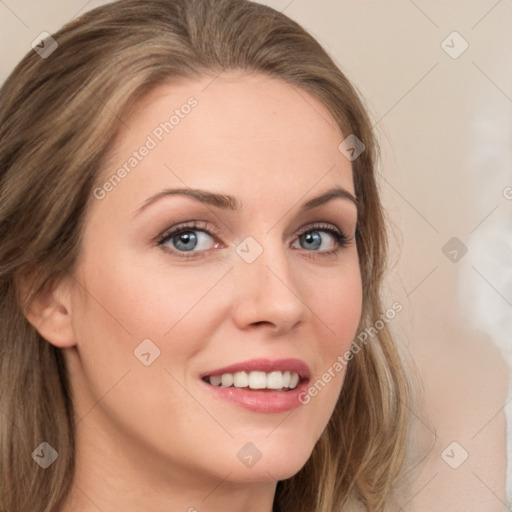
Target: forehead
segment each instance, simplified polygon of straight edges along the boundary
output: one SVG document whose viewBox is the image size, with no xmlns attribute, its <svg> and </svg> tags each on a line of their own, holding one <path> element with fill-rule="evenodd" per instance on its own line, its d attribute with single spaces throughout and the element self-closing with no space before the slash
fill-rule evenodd
<svg viewBox="0 0 512 512">
<path fill-rule="evenodd" d="M 323 188 L 334 185 L 340 185 L 353 192 L 351 164 L 337 149 L 344 137 L 327 108 L 307 92 L 280 80 L 263 75 L 252 75 L 230 72 L 216 76 L 158 86 L 137 103 L 123 120 L 124 124 L 116 138 L 109 164 L 100 181 L 100 186 L 115 173 L 123 175 L 120 182 L 113 185 L 114 191 L 107 197 L 111 202 L 121 198 L 138 203 L 163 187 L 184 186 L 268 198 L 274 193 L 277 200 L 285 189 L 290 198 L 302 196 L 317 185 Z"/>
</svg>

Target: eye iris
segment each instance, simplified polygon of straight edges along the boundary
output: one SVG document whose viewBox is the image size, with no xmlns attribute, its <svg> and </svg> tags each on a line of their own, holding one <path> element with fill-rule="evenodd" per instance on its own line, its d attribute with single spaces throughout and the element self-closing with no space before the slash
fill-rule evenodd
<svg viewBox="0 0 512 512">
<path fill-rule="evenodd" d="M 319 232 L 315 231 L 306 233 L 301 236 L 301 240 L 303 248 L 312 249 L 317 249 L 321 247 L 322 242 L 322 238 Z"/>
<path fill-rule="evenodd" d="M 189 232 L 184 232 L 174 237 L 173 238 L 173 244 L 178 250 L 187 251 L 193 250 L 197 244 L 197 235 L 191 231 L 187 231 Z"/>
</svg>

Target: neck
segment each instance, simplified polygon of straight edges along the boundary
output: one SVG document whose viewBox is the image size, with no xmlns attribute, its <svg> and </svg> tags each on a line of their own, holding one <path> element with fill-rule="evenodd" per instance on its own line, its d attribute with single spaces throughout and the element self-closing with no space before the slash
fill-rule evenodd
<svg viewBox="0 0 512 512">
<path fill-rule="evenodd" d="M 231 478 L 231 474 L 219 475 L 207 474 L 199 468 L 177 467 L 168 461 L 159 460 L 158 454 L 150 454 L 150 450 L 138 448 L 126 440 L 112 439 L 85 420 L 77 426 L 76 445 L 76 465 L 72 488 L 60 512 L 116 512 L 120 510 L 127 512 L 223 512 L 272 512 L 276 481 L 256 482 L 238 482 Z"/>
</svg>

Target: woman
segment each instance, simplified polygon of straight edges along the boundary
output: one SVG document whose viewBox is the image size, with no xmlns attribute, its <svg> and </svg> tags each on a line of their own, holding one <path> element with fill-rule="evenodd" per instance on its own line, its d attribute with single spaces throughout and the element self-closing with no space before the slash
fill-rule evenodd
<svg viewBox="0 0 512 512">
<path fill-rule="evenodd" d="M 24 58 L 3 86 L 0 97 L 1 191 L 1 425 L 0 508 L 6 512 L 30 511 L 197 510 L 290 511 L 379 510 L 390 504 L 405 453 L 408 393 L 400 359 L 385 322 L 393 308 L 383 307 L 378 296 L 385 263 L 385 227 L 374 175 L 376 146 L 366 112 L 353 87 L 316 41 L 294 22 L 270 8 L 242 0 L 121 0 L 87 13 L 64 28 Z"/>
</svg>

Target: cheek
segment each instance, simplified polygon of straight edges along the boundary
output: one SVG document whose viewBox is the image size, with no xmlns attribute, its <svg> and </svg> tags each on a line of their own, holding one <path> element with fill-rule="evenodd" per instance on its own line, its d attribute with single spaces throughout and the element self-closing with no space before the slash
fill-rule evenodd
<svg viewBox="0 0 512 512">
<path fill-rule="evenodd" d="M 73 306 L 80 361 L 71 363 L 80 366 L 82 376 L 79 381 L 79 417 L 101 400 L 102 408 L 120 427 L 129 424 L 141 431 L 155 429 L 154 439 L 165 439 L 164 431 L 170 420 L 159 424 L 157 419 L 162 419 L 162 411 L 187 411 L 191 414 L 201 414 L 197 406 L 176 382 L 186 382 L 194 356 L 203 350 L 209 338 L 228 313 L 226 295 L 221 291 L 223 278 L 227 271 L 223 266 L 188 269 L 159 264 L 143 266 L 119 253 L 116 264 L 89 257 L 77 272 L 77 279 L 81 285 Z M 185 425 L 182 430 L 186 431 L 186 415 L 180 413 L 179 422 Z M 143 354 L 147 354 L 151 363 L 145 367 Z M 172 414 L 176 429 L 178 420 Z"/>
<path fill-rule="evenodd" d="M 121 340 L 126 340 L 127 334 L 134 345 L 146 338 L 157 340 L 165 344 L 176 330 L 180 330 L 180 336 L 186 335 L 182 330 L 190 325 L 190 317 L 200 316 L 202 321 L 194 324 L 196 329 L 208 328 L 209 320 L 214 320 L 211 301 L 204 300 L 222 279 L 227 270 L 222 266 L 205 265 L 192 268 L 176 267 L 172 268 L 164 263 L 143 266 L 135 260 L 121 254 L 114 265 L 93 259 L 82 271 L 79 278 L 88 292 L 90 303 L 92 298 L 101 309 L 92 304 L 85 312 L 87 316 L 98 315 L 100 321 L 95 323 L 107 330 L 113 329 L 121 334 Z M 193 350 L 193 345 L 186 345 Z M 112 342 L 117 339 L 114 335 Z"/>
<path fill-rule="evenodd" d="M 300 400 L 316 419 L 315 423 L 316 435 L 320 435 L 332 414 L 342 388 L 347 368 L 347 354 L 356 335 L 362 311 L 362 282 L 357 258 L 349 258 L 344 266 L 333 271 L 330 275 L 326 274 L 313 276 L 307 273 L 308 279 L 303 282 L 308 291 L 307 303 L 312 312 L 317 335 L 317 353 L 321 363 L 316 373 L 312 378 L 307 389 L 301 395 Z"/>
<path fill-rule="evenodd" d="M 308 277 L 304 285 L 307 289 L 307 304 L 311 309 L 314 319 L 319 328 L 323 327 L 324 333 L 322 337 L 326 353 L 339 355 L 339 350 L 344 351 L 349 348 L 356 334 L 362 311 L 362 285 L 358 259 L 352 257 L 347 259 L 346 264 L 341 268 L 334 269 L 329 273 Z M 308 272 L 302 274 L 308 276 Z"/>
</svg>

